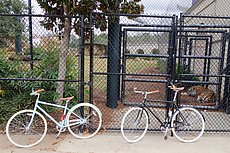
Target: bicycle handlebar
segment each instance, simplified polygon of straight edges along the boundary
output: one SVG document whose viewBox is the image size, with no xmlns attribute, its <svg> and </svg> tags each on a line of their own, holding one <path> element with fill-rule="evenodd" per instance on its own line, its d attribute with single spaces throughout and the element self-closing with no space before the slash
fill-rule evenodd
<svg viewBox="0 0 230 153">
<path fill-rule="evenodd" d="M 141 91 L 135 90 L 138 88 L 134 88 L 134 92 L 137 93 L 144 95 L 146 95 L 154 93 L 161 92 L 159 90 L 149 91 L 150 92 L 145 91 Z"/>
<path fill-rule="evenodd" d="M 138 91 L 137 88 L 134 88 L 134 92 L 139 94 L 146 95 L 154 93 L 161 92 L 159 90 L 149 91 L 150 92 L 144 91 Z M 178 87 L 172 83 L 171 82 L 171 86 L 168 86 L 171 90 L 178 91 L 184 90 L 184 87 Z"/>
<path fill-rule="evenodd" d="M 39 95 L 40 92 L 44 92 L 46 90 L 42 89 L 39 89 L 35 91 L 31 91 L 33 92 L 29 94 L 32 96 L 33 95 Z"/>
<path fill-rule="evenodd" d="M 168 86 L 169 88 L 175 91 L 185 90 L 184 89 L 184 87 L 177 87 L 174 85 L 170 86 Z"/>
</svg>

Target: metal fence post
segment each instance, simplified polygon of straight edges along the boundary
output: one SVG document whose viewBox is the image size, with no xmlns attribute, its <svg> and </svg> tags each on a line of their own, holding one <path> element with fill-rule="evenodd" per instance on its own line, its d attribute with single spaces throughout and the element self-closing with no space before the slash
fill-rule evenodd
<svg viewBox="0 0 230 153">
<path fill-rule="evenodd" d="M 119 29 L 120 31 L 119 24 L 119 17 L 115 16 L 111 16 L 109 17 L 108 40 L 108 54 L 107 69 L 108 73 L 107 82 L 107 101 L 106 106 L 108 106 L 110 108 L 116 108 L 119 95 L 120 78 L 118 73 L 120 72 L 120 67 L 119 60 L 120 62 L 119 56 L 120 58 L 119 51 L 119 40 L 120 34 Z"/>
<path fill-rule="evenodd" d="M 33 40 L 32 36 L 33 38 L 32 23 L 32 11 L 31 0 L 28 0 L 28 4 L 29 10 L 28 9 L 29 17 L 29 39 L 30 49 L 29 47 L 31 59 L 29 60 L 31 60 L 30 65 L 30 67 L 33 71 Z"/>
<path fill-rule="evenodd" d="M 81 15 L 80 18 L 80 28 L 81 26 L 80 31 L 80 35 L 81 39 L 80 46 L 80 103 L 83 103 L 84 101 L 84 84 L 85 86 L 84 77 L 84 45 L 85 41 L 84 36 L 84 15 Z"/>
</svg>

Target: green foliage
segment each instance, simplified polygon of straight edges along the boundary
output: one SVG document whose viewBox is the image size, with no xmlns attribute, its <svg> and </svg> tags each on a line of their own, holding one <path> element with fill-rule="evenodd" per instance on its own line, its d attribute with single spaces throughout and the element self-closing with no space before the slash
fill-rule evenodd
<svg viewBox="0 0 230 153">
<path fill-rule="evenodd" d="M 37 47 L 34 47 L 33 50 L 33 54 L 36 55 L 40 55 L 44 53 L 45 51 L 45 49 Z M 30 55 L 30 49 L 28 48 L 26 48 L 24 52 L 25 55 Z"/>
<path fill-rule="evenodd" d="M 154 49 L 151 50 L 151 53 L 154 54 L 159 54 L 159 49 L 154 48 Z"/>
<path fill-rule="evenodd" d="M 144 54 L 144 50 L 142 49 L 138 49 L 137 52 L 139 54 Z"/>
<path fill-rule="evenodd" d="M 125 2 L 121 4 L 121 12 L 128 14 L 140 14 L 144 12 L 144 6 L 137 3 L 138 2 L 142 1 L 140 0 L 134 0 L 132 1 L 125 1 Z M 132 18 L 134 17 L 130 17 L 128 18 Z"/>
<path fill-rule="evenodd" d="M 178 79 L 178 78 L 181 80 L 197 81 L 201 81 L 198 79 L 200 78 L 196 76 L 192 76 L 193 73 L 194 75 L 194 72 L 192 71 L 189 72 L 189 70 L 187 66 L 178 65 L 177 63 L 176 68 L 176 79 Z M 188 83 L 183 85 L 185 86 L 186 90 L 187 89 L 192 86 L 194 86 L 194 84 Z M 179 76 L 179 74 L 190 74 L 192 75 L 190 76 L 180 76 L 180 79 Z"/>
<path fill-rule="evenodd" d="M 21 17 L 11 16 L 0 16 L 1 25 L 0 28 L 0 47 L 2 47 L 6 45 L 7 40 L 14 38 L 16 35 L 20 35 L 23 31 L 25 27 L 25 22 L 24 24 L 20 18 Z M 0 13 L 7 14 L 20 14 L 24 12 L 26 8 L 26 3 L 22 0 L 1 0 L 0 3 Z"/>
<path fill-rule="evenodd" d="M 55 101 L 57 97 L 57 93 L 55 92 L 56 86 L 56 81 L 31 81 L 9 80 L 5 80 L 0 82 L 0 112 L 4 112 L 4 116 L 0 116 L 0 123 L 8 119 L 11 114 L 19 110 L 29 108 L 33 108 L 35 99 L 29 95 L 32 89 L 45 89 L 46 91 L 41 94 L 41 99 L 50 102 Z M 58 79 L 58 64 L 59 60 L 57 54 L 60 51 L 57 49 L 51 49 L 46 51 L 42 49 L 38 49 L 39 51 L 43 50 L 43 59 L 35 64 L 34 70 L 28 69 L 30 68 L 25 68 L 26 62 L 20 61 L 11 61 L 9 60 L 0 53 L 0 78 L 25 78 L 48 79 Z M 74 62 L 76 61 L 75 57 L 67 56 L 67 72 L 66 79 L 72 80 L 76 80 L 78 76 L 77 67 L 79 66 Z M 77 101 L 78 93 L 78 83 L 73 83 L 65 82 L 65 89 L 64 96 L 75 96 L 75 99 L 72 101 Z M 1 53 L 4 53 L 3 49 Z"/>
<path fill-rule="evenodd" d="M 125 52 L 126 54 L 130 54 L 132 52 L 128 49 L 126 49 Z"/>
<path fill-rule="evenodd" d="M 77 1 L 69 0 L 62 1 L 64 0 L 54 0 L 50 1 L 46 0 L 37 0 L 38 4 L 44 9 L 47 14 L 62 15 L 64 14 L 73 16 L 74 15 L 84 14 L 86 18 L 84 21 L 86 25 L 89 25 L 90 17 L 90 13 L 94 11 L 97 11 L 107 13 L 119 13 L 117 12 L 132 14 L 139 14 L 144 12 L 144 7 L 142 4 L 138 4 L 139 0 L 132 0 L 126 1 L 120 0 L 116 1 L 112 0 L 81 0 Z M 57 17 L 51 16 L 53 17 L 48 17 L 44 19 L 41 23 L 46 29 L 51 30 L 57 31 L 60 35 L 62 33 L 61 32 L 65 26 L 65 18 L 61 17 Z M 105 15 L 98 15 L 95 19 L 95 27 L 100 29 L 101 31 L 105 31 L 107 28 L 107 19 Z M 80 33 L 80 27 L 80 22 L 78 18 L 72 18 L 74 24 L 73 27 L 75 31 L 76 35 Z M 86 29 L 85 34 L 88 38 L 89 33 L 89 29 Z"/>
<path fill-rule="evenodd" d="M 34 106 L 35 97 L 32 97 L 27 94 L 29 93 L 22 92 L 21 94 L 17 94 L 11 97 L 9 97 L 6 99 L 5 97 L 1 97 L 0 95 L 0 110 L 1 114 L 0 119 L 0 124 L 8 120 L 10 116 L 14 114 L 16 112 L 23 109 L 32 109 Z"/>
<path fill-rule="evenodd" d="M 166 59 L 156 58 L 157 62 L 157 66 L 160 70 L 161 73 L 166 73 L 167 71 L 167 60 Z"/>
</svg>

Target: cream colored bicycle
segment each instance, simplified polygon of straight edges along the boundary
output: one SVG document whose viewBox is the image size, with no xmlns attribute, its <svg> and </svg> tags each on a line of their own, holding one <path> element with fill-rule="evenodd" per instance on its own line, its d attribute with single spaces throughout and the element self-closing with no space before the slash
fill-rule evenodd
<svg viewBox="0 0 230 153">
<path fill-rule="evenodd" d="M 47 122 L 45 118 L 42 114 L 43 114 L 48 118 L 52 120 L 56 125 L 57 133 L 58 131 L 57 138 L 62 131 L 63 133 L 67 127 L 69 131 L 74 137 L 83 139 L 86 138 L 90 138 L 94 136 L 100 129 L 102 122 L 102 114 L 100 110 L 94 105 L 89 103 L 80 103 L 74 106 L 70 110 L 68 107 L 68 103 L 75 97 L 60 98 L 60 100 L 66 101 L 65 105 L 59 105 L 51 103 L 45 102 L 39 100 L 40 93 L 44 91 L 43 89 L 34 91 L 29 95 L 33 95 L 37 96 L 34 108 L 33 110 L 22 110 L 14 114 L 8 121 L 6 128 L 6 134 L 11 143 L 19 147 L 31 147 L 38 144 L 45 136 L 47 132 Z M 59 121 L 56 120 L 43 109 L 41 105 L 45 105 L 64 109 L 63 114 Z"/>
</svg>

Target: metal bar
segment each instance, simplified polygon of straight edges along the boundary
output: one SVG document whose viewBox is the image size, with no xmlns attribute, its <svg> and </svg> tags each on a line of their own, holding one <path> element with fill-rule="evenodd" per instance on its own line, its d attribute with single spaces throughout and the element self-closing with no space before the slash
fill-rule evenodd
<svg viewBox="0 0 230 153">
<path fill-rule="evenodd" d="M 123 46 L 122 61 L 122 88 L 121 101 L 124 102 L 125 100 L 125 91 L 126 87 L 125 80 L 126 74 L 125 76 L 126 72 L 126 55 L 125 57 L 127 46 L 127 31 L 123 31 Z"/>
<path fill-rule="evenodd" d="M 94 56 L 93 54 L 94 50 L 93 46 L 94 42 L 94 31 L 93 24 L 94 20 L 93 22 L 93 16 L 91 12 L 90 17 L 90 64 L 89 62 L 90 66 L 90 72 L 89 76 L 90 74 L 89 78 L 90 77 L 89 92 L 89 102 L 92 103 L 93 103 L 93 69 L 94 65 L 93 60 Z"/>
<path fill-rule="evenodd" d="M 32 13 L 26 14 L 12 14 L 0 13 L 0 16 L 12 16 L 27 17 L 54 17 L 67 18 L 71 18 L 69 17 L 74 18 L 79 18 L 79 16 L 77 15 L 61 15 L 47 14 L 42 14 L 44 15 L 38 14 L 30 14 Z"/>
<path fill-rule="evenodd" d="M 169 18 L 170 19 L 171 18 L 172 20 L 173 16 L 168 16 L 164 15 L 166 16 L 156 15 L 152 15 L 138 14 L 132 14 L 118 13 L 105 13 L 97 12 L 93 12 L 93 14 L 100 14 L 109 16 L 113 15 L 114 16 L 127 16 L 131 17 L 129 16 L 136 17 L 144 17 L 159 18 Z"/>
<path fill-rule="evenodd" d="M 166 102 L 162 100 L 163 101 L 156 101 L 158 102 L 153 101 L 151 102 L 150 100 L 150 103 L 144 104 L 149 107 L 160 108 L 165 108 L 166 103 L 172 103 L 170 101 Z M 143 106 L 143 103 L 139 102 L 138 102 L 124 102 L 124 105 L 127 106 L 140 106 L 138 107 Z"/>
<path fill-rule="evenodd" d="M 222 59 L 222 57 L 212 56 L 194 56 L 184 55 L 179 57 L 178 55 L 177 58 L 190 58 L 203 59 Z"/>
<path fill-rule="evenodd" d="M 219 74 L 221 75 L 216 75 L 202 74 L 181 74 L 179 75 L 186 76 L 199 76 L 197 77 L 202 76 L 200 77 L 204 76 L 208 77 L 206 76 L 211 77 L 230 77 L 230 75 L 225 75 Z"/>
<path fill-rule="evenodd" d="M 131 31 L 134 32 L 132 31 L 136 32 L 134 31 L 141 32 L 147 32 L 145 31 L 150 32 L 172 32 L 172 30 L 168 29 L 150 29 L 136 28 L 124 28 L 123 30 L 127 31 Z"/>
<path fill-rule="evenodd" d="M 148 76 L 163 77 L 168 77 L 171 75 L 167 74 L 145 74 L 137 73 L 139 74 L 129 73 L 124 72 L 126 73 L 112 73 L 98 72 L 93 72 L 94 75 L 109 75 L 107 74 L 114 75 L 112 74 L 116 75 L 120 75 L 131 76 Z"/>
<path fill-rule="evenodd" d="M 40 79 L 26 78 L 0 78 L 0 80 L 8 80 L 23 81 L 48 81 L 63 82 L 79 82 L 82 80 L 65 80 L 51 79 Z"/>
<path fill-rule="evenodd" d="M 123 56 L 123 50 L 121 50 L 122 40 L 122 35 L 123 31 L 122 33 L 122 28 L 119 24 L 119 72 L 123 71 L 122 70 L 123 58 L 122 60 Z M 122 100 L 122 91 L 119 89 L 122 89 L 122 85 L 121 84 L 119 80 L 119 82 L 118 89 L 119 87 L 118 91 L 119 91 L 118 95 L 118 99 L 121 100 Z M 122 80 L 122 75 L 121 78 Z"/>
<path fill-rule="evenodd" d="M 230 17 L 228 16 L 212 16 L 198 15 L 193 15 L 183 14 L 182 17 L 186 18 L 184 17 L 189 18 L 203 18 L 214 19 L 212 18 L 216 19 L 214 18 L 219 19 L 230 19 Z"/>
<path fill-rule="evenodd" d="M 187 37 L 191 37 L 195 39 L 198 38 L 198 39 L 201 38 L 208 38 L 206 39 L 210 38 L 211 40 L 212 35 L 190 35 L 186 33 L 187 35 L 186 34 Z M 192 38 L 190 38 L 190 39 L 191 39 Z"/>
<path fill-rule="evenodd" d="M 30 59 L 31 57 L 30 62 L 30 67 L 32 71 L 33 69 L 33 58 L 34 60 L 33 55 L 33 37 L 32 22 L 32 16 L 29 16 L 29 40 L 30 48 L 29 46 L 30 54 Z M 28 8 L 29 6 L 28 13 L 28 14 L 32 14 L 32 11 L 31 0 L 29 0 L 28 3 Z"/>
<path fill-rule="evenodd" d="M 230 26 L 224 25 L 183 25 L 184 28 L 230 28 Z"/>
<path fill-rule="evenodd" d="M 190 40 L 206 40 L 204 41 L 208 40 L 208 38 L 204 37 L 199 38 L 201 37 L 197 37 L 193 36 L 195 37 L 190 38 Z"/>
<path fill-rule="evenodd" d="M 213 41 L 212 43 L 213 38 L 211 35 L 210 39 L 210 43 L 209 47 L 208 56 L 211 56 L 212 54 L 212 47 Z M 210 69 L 211 61 L 212 60 L 208 59 L 208 63 L 206 64 L 208 64 L 207 69 L 207 74 L 210 74 Z M 206 81 L 209 81 L 209 76 L 207 76 L 206 79 Z"/>
<path fill-rule="evenodd" d="M 196 84 L 204 84 L 215 85 L 219 85 L 218 81 L 217 83 L 213 82 L 208 81 L 210 82 L 204 81 L 192 81 L 182 80 L 179 82 L 183 83 L 187 83 Z"/>
<path fill-rule="evenodd" d="M 129 81 L 142 82 L 150 82 L 163 83 L 167 83 L 167 80 L 160 80 L 146 79 L 138 79 L 132 78 L 128 78 L 126 79 L 125 80 L 125 81 Z"/>
<path fill-rule="evenodd" d="M 125 56 L 134 57 L 151 57 L 164 58 L 169 58 L 169 55 L 155 54 L 125 54 Z"/>
<path fill-rule="evenodd" d="M 180 77 L 179 72 L 180 74 L 180 68 L 181 70 L 180 65 L 182 64 L 182 60 L 184 59 L 179 58 L 183 55 L 182 52 L 182 38 L 183 40 L 182 35 L 182 25 L 184 24 L 184 20 L 182 16 L 182 13 L 180 13 L 179 28 L 179 53 L 178 57 L 176 56 L 178 59 L 178 65 L 174 65 L 176 67 L 177 66 L 177 71 L 178 77 L 177 75 L 177 80 L 180 80 L 179 75 Z"/>
<path fill-rule="evenodd" d="M 122 27 L 149 27 L 147 28 L 152 27 L 168 28 L 171 28 L 171 25 L 165 25 L 151 24 L 121 24 Z M 133 28 L 128 28 L 131 29 Z"/>
<path fill-rule="evenodd" d="M 227 113 L 230 113 L 230 99 L 229 93 L 230 85 L 230 78 L 226 77 L 228 78 L 225 78 L 224 88 L 224 92 L 223 101 L 226 102 L 226 108 L 225 108 Z M 228 33 L 228 37 L 227 38 L 228 42 L 227 57 L 226 66 L 230 65 L 230 33 Z M 230 72 L 226 72 L 227 76 L 228 74 L 229 76 Z M 227 110 L 228 108 L 229 110 Z M 226 68 L 227 70 L 227 67 Z"/>
<path fill-rule="evenodd" d="M 80 44 L 81 42 L 80 47 L 81 45 L 80 50 L 80 62 L 81 60 L 80 65 L 80 81 L 81 79 L 80 84 L 80 103 L 83 103 L 84 101 L 84 84 L 85 86 L 84 79 L 84 41 L 85 43 L 84 34 L 84 15 L 81 15 L 80 20 L 81 20 L 80 27 L 81 25 L 80 29 L 81 27 L 80 32 L 81 41 Z"/>
<path fill-rule="evenodd" d="M 188 53 L 188 46 L 187 48 L 188 44 L 188 41 L 189 43 L 188 38 L 188 34 L 186 33 L 184 37 L 184 44 L 183 48 L 184 46 L 184 51 L 183 55 L 187 55 Z M 188 66 L 190 65 L 186 64 L 186 58 L 183 58 L 182 61 L 182 67 L 184 65 L 188 65 Z M 188 67 L 189 69 L 191 68 L 189 67 Z M 180 54 L 179 56 L 181 56 Z"/>
<path fill-rule="evenodd" d="M 222 58 L 223 59 L 220 59 L 219 69 L 217 73 L 220 74 L 222 73 L 224 64 L 225 51 L 226 41 L 226 33 L 224 33 L 222 34 L 221 43 L 221 47 L 220 54 Z M 219 77 L 217 78 L 219 83 L 217 90 L 216 90 L 218 95 L 217 98 L 217 106 L 220 107 L 220 106 L 221 97 L 220 99 L 221 95 L 222 88 L 221 90 L 222 86 L 222 77 Z"/>
<path fill-rule="evenodd" d="M 195 32 L 204 33 L 225 33 L 228 31 L 226 30 L 203 30 L 205 29 L 199 30 L 187 29 L 183 29 L 182 32 L 192 32 L 197 33 Z"/>
<path fill-rule="evenodd" d="M 207 59 L 204 59 L 204 63 L 203 74 L 208 74 L 207 71 L 208 71 L 207 68 Z M 206 44 L 205 45 L 205 56 L 208 56 L 208 39 L 205 39 Z M 203 81 L 208 81 L 205 76 L 204 78 L 203 76 Z"/>
<path fill-rule="evenodd" d="M 179 58 L 185 57 L 183 56 L 194 56 L 192 54 L 193 46 L 193 42 L 190 38 L 189 43 L 189 48 L 188 55 L 183 55 Z M 188 58 L 188 73 L 192 72 L 191 71 L 191 65 L 192 61 L 191 63 L 191 58 Z M 195 40 L 195 45 L 194 46 L 196 47 L 196 42 Z M 195 49 L 196 49 L 197 48 L 195 48 Z M 184 65 L 183 64 L 183 66 L 184 66 Z"/>
</svg>

